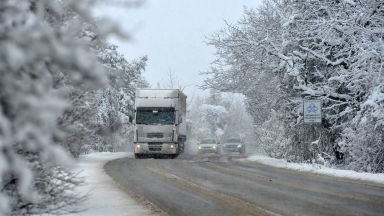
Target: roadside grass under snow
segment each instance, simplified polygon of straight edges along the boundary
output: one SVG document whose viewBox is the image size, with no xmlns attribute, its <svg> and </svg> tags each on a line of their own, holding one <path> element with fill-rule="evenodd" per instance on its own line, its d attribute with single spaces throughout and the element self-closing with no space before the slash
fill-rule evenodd
<svg viewBox="0 0 384 216">
<path fill-rule="evenodd" d="M 104 171 L 103 167 L 106 162 L 114 159 L 126 157 L 132 157 L 132 154 L 124 153 L 116 153 L 105 152 L 101 153 L 93 153 L 81 156 L 78 162 L 78 170 L 82 173 L 80 174 L 85 180 L 86 184 L 78 189 L 78 192 L 82 194 L 88 194 L 88 200 L 80 207 L 87 210 L 74 214 L 69 214 L 72 216 L 103 216 L 107 215 L 120 216 L 154 215 L 154 213 L 140 204 L 121 190 L 118 186 Z"/>
<path fill-rule="evenodd" d="M 364 172 L 358 172 L 350 170 L 344 170 L 333 168 L 327 167 L 323 165 L 318 164 L 298 163 L 294 163 L 288 162 L 283 159 L 277 159 L 262 155 L 252 155 L 245 159 L 239 159 L 241 160 L 254 161 L 266 165 L 273 166 L 273 167 L 289 169 L 313 173 L 325 175 L 337 177 L 347 178 L 355 180 L 384 184 L 384 173 L 376 174 Z"/>
</svg>

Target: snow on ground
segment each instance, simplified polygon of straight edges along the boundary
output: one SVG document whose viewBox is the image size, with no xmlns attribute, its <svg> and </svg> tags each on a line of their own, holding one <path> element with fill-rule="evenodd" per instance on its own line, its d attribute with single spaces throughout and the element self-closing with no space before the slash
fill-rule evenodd
<svg viewBox="0 0 384 216">
<path fill-rule="evenodd" d="M 267 165 L 280 168 L 292 169 L 293 170 L 308 172 L 325 175 L 339 177 L 348 178 L 352 179 L 357 180 L 367 181 L 382 184 L 384 184 L 384 174 L 380 173 L 381 174 L 377 174 L 362 172 L 358 172 L 350 170 L 344 170 L 327 167 L 323 165 L 318 164 L 296 163 L 290 163 L 283 159 L 277 159 L 262 155 L 252 155 L 245 159 L 241 159 L 239 160 L 255 161 Z"/>
<path fill-rule="evenodd" d="M 121 190 L 115 182 L 104 172 L 103 167 L 106 162 L 110 160 L 125 157 L 132 157 L 132 155 L 127 153 L 114 153 L 104 152 L 102 153 L 92 153 L 87 155 L 81 156 L 78 163 L 79 165 L 78 169 L 81 170 L 81 176 L 85 176 L 86 185 L 79 188 L 80 193 L 89 195 L 88 199 L 84 204 L 83 208 L 87 209 L 86 211 L 75 214 L 71 214 L 71 216 L 103 216 L 107 215 L 120 216 L 154 215 L 151 211 L 140 204 Z"/>
</svg>

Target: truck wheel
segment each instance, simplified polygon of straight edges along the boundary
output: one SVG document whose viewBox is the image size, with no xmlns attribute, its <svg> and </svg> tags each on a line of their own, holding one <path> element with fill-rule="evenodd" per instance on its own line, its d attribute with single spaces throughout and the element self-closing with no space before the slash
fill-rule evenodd
<svg viewBox="0 0 384 216">
<path fill-rule="evenodd" d="M 141 154 L 134 154 L 135 158 L 135 159 L 139 159 L 143 158 Z"/>
<path fill-rule="evenodd" d="M 184 139 L 180 139 L 179 137 L 178 142 L 178 146 L 177 153 L 184 153 L 185 143 L 183 140 Z"/>
<path fill-rule="evenodd" d="M 240 154 L 243 155 L 245 155 L 245 148 L 244 148 L 240 150 Z"/>
</svg>

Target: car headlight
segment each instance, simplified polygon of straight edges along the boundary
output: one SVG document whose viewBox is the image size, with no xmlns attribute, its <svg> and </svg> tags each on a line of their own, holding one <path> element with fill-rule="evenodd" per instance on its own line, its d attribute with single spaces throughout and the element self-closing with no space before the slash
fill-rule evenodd
<svg viewBox="0 0 384 216">
<path fill-rule="evenodd" d="M 240 144 L 236 147 L 241 148 L 243 146 Z"/>
<path fill-rule="evenodd" d="M 198 147 L 199 151 L 201 148 L 201 146 L 199 144 Z"/>
<path fill-rule="evenodd" d="M 136 148 L 141 148 L 141 146 L 142 145 L 138 144 L 137 143 Z"/>
<path fill-rule="evenodd" d="M 171 144 L 170 147 L 171 149 L 175 148 L 174 144 Z"/>
<path fill-rule="evenodd" d="M 218 147 L 215 145 L 213 145 L 213 149 L 216 149 Z"/>
</svg>

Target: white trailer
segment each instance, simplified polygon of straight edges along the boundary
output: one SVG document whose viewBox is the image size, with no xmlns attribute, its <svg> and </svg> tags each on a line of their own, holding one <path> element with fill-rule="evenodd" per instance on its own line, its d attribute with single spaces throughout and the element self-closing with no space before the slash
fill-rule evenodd
<svg viewBox="0 0 384 216">
<path fill-rule="evenodd" d="M 184 151 L 184 144 L 186 140 L 186 95 L 182 93 L 179 89 L 136 89 L 135 106 L 135 119 L 134 117 L 135 132 L 133 146 L 134 154 L 136 158 L 141 158 L 150 156 L 155 157 L 161 157 L 166 156 L 171 158 L 175 158 Z"/>
</svg>

